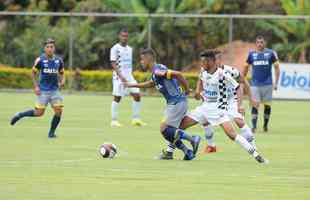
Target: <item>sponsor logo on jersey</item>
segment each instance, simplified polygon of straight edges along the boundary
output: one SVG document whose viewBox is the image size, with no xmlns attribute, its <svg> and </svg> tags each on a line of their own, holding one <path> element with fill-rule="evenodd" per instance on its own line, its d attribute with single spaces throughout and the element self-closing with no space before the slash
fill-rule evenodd
<svg viewBox="0 0 310 200">
<path fill-rule="evenodd" d="M 44 73 L 51 74 L 57 74 L 58 72 L 58 70 L 54 68 L 44 68 L 43 71 Z"/>
<path fill-rule="evenodd" d="M 269 61 L 267 60 L 256 60 L 258 61 L 254 61 L 253 64 L 254 65 L 269 65 Z"/>
</svg>

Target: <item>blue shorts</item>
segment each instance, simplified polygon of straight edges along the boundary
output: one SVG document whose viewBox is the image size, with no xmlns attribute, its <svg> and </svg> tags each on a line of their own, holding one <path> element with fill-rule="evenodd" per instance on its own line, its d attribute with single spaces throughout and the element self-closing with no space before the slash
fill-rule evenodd
<svg viewBox="0 0 310 200">
<path fill-rule="evenodd" d="M 37 98 L 37 100 L 35 108 L 42 109 L 43 109 L 50 103 L 52 107 L 63 107 L 63 98 L 59 91 L 60 90 L 55 90 L 57 91 L 41 91 L 41 93 Z"/>
</svg>

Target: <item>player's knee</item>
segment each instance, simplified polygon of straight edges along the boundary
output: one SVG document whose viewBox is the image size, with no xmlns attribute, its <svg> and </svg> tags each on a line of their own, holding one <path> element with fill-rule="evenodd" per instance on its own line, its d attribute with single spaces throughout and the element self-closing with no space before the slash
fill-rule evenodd
<svg viewBox="0 0 310 200">
<path fill-rule="evenodd" d="M 45 109 L 35 109 L 35 114 L 34 112 L 35 116 L 39 117 L 44 115 Z"/>
<path fill-rule="evenodd" d="M 168 126 L 164 123 L 161 123 L 160 126 L 160 130 L 161 134 L 165 135 L 164 134 L 165 130 L 167 127 Z"/>
<path fill-rule="evenodd" d="M 114 101 L 118 103 L 121 101 L 121 96 L 114 96 Z"/>
<path fill-rule="evenodd" d="M 244 120 L 240 119 L 236 118 L 238 119 L 234 119 L 235 123 L 237 124 L 238 128 L 241 128 L 245 126 L 245 124 Z"/>
<path fill-rule="evenodd" d="M 62 108 L 54 108 L 54 114 L 57 116 L 61 116 L 62 114 Z"/>
</svg>

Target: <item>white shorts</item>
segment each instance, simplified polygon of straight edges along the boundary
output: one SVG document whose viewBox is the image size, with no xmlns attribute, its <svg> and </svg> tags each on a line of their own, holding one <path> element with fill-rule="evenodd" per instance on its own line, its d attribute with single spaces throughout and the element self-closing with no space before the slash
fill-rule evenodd
<svg viewBox="0 0 310 200">
<path fill-rule="evenodd" d="M 229 101 L 228 104 L 227 110 L 227 114 L 231 121 L 233 121 L 235 118 L 244 119 L 244 116 L 240 113 L 238 111 L 238 102 L 235 100 L 231 100 L 233 101 Z"/>
<path fill-rule="evenodd" d="M 119 76 L 113 75 L 112 84 L 113 82 L 113 88 L 112 95 L 115 96 L 125 96 L 131 93 L 140 93 L 140 92 L 139 88 L 126 88 L 122 82 L 118 77 Z M 137 82 L 132 75 L 131 73 L 130 75 L 129 75 L 125 77 L 128 82 L 131 83 L 137 83 Z"/>
<path fill-rule="evenodd" d="M 203 104 L 197 107 L 187 115 L 189 117 L 203 125 L 207 123 L 207 121 L 210 125 L 215 126 L 222 124 L 222 123 L 230 121 L 226 111 L 219 109 L 218 108 L 217 103 L 203 103 Z"/>
</svg>

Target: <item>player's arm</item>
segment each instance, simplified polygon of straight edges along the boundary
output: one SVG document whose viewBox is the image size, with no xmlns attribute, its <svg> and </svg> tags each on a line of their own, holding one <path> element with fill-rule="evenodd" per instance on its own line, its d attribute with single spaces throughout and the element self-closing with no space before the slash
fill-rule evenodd
<svg viewBox="0 0 310 200">
<path fill-rule="evenodd" d="M 65 83 L 64 67 L 64 64 L 62 60 L 61 59 L 61 64 L 59 70 L 59 76 L 58 74 L 59 78 L 59 86 L 60 88 L 64 87 Z"/>
<path fill-rule="evenodd" d="M 236 93 L 237 98 L 238 110 L 240 113 L 244 113 L 245 112 L 243 107 L 242 102 L 244 94 L 245 81 L 244 76 L 239 71 L 239 78 L 238 76 L 239 82 L 239 86 L 237 86 Z"/>
<path fill-rule="evenodd" d="M 187 96 L 190 92 L 189 84 L 188 82 L 182 74 L 181 72 L 172 70 L 167 70 L 166 75 L 167 79 L 170 79 L 174 78 L 178 80 L 180 84 L 185 91 L 185 93 Z"/>
<path fill-rule="evenodd" d="M 140 83 L 130 83 L 126 82 L 124 83 L 125 87 L 126 87 L 133 88 L 131 87 L 140 88 L 149 88 L 154 87 L 154 82 L 151 80 L 148 81 Z"/>
<path fill-rule="evenodd" d="M 203 89 L 203 83 L 201 78 L 202 74 L 201 71 L 198 77 L 198 80 L 197 80 L 195 92 L 194 97 L 196 100 L 201 100 L 202 98 L 201 93 Z"/>
<path fill-rule="evenodd" d="M 121 79 L 122 82 L 126 82 L 126 79 L 125 78 L 121 73 L 119 69 L 116 60 L 117 62 L 118 52 L 117 54 L 117 49 L 113 47 L 112 47 L 110 51 L 110 57 L 112 69 L 116 72 L 117 76 Z"/>
<path fill-rule="evenodd" d="M 279 80 L 280 74 L 280 66 L 279 61 L 277 61 L 274 63 L 275 73 L 275 78 L 274 89 L 277 90 Z"/>
<path fill-rule="evenodd" d="M 34 90 L 36 95 L 40 95 L 40 90 L 37 79 L 37 74 L 40 69 L 40 64 L 39 66 L 40 58 L 37 58 L 34 63 L 33 67 L 32 68 L 32 73 L 31 75 L 34 88 Z"/>
<path fill-rule="evenodd" d="M 250 103 L 252 107 L 258 108 L 258 103 L 253 97 L 251 91 L 249 82 L 244 78 L 244 90 L 247 95 L 248 95 Z"/>
</svg>

